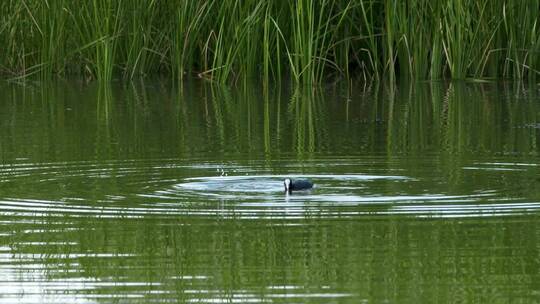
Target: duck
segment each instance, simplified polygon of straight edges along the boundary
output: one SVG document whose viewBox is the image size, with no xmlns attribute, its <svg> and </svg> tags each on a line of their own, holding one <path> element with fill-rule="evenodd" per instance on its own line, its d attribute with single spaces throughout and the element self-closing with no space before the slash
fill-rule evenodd
<svg viewBox="0 0 540 304">
<path fill-rule="evenodd" d="M 313 188 L 313 184 L 311 181 L 307 180 L 293 180 L 289 178 L 284 179 L 285 192 L 289 194 L 291 194 L 293 190 L 294 191 L 304 190 L 308 190 Z"/>
</svg>

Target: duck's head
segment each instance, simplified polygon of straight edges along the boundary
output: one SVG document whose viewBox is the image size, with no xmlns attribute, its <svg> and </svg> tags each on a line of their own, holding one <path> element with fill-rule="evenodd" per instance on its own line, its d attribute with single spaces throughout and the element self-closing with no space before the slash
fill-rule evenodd
<svg viewBox="0 0 540 304">
<path fill-rule="evenodd" d="M 292 182 L 290 178 L 286 178 L 284 181 L 285 192 L 290 193 L 291 191 L 291 186 Z"/>
</svg>

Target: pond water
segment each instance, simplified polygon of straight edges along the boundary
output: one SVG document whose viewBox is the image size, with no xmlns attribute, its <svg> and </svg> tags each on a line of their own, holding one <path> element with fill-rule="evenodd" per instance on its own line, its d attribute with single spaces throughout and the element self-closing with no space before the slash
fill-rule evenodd
<svg viewBox="0 0 540 304">
<path fill-rule="evenodd" d="M 268 90 L 246 85 L 232 89 L 194 82 L 175 89 L 163 81 L 125 85 L 98 86 L 73 82 L 1 84 L 0 101 L 0 303 L 309 303 L 536 302 L 540 297 L 540 89 L 514 83 L 427 83 L 395 87 L 375 87 L 275 88 Z M 282 186 L 285 177 L 308 178 L 316 184 L 313 190 L 286 195 Z"/>
</svg>

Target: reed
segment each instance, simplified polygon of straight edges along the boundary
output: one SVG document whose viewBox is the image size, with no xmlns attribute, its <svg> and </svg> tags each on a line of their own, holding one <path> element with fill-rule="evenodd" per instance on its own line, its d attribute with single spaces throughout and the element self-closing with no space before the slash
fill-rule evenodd
<svg viewBox="0 0 540 304">
<path fill-rule="evenodd" d="M 132 79 L 138 76 L 143 76 L 146 74 L 159 72 L 162 66 L 162 60 L 165 56 L 163 53 L 167 46 L 166 40 L 167 36 L 162 32 L 157 32 L 153 29 L 160 28 L 167 29 L 167 24 L 162 24 L 160 20 L 160 16 L 167 16 L 168 12 L 155 0 L 149 1 L 125 0 L 127 9 L 125 10 L 126 16 L 122 26 L 123 35 L 118 36 L 124 41 L 119 44 L 120 59 L 122 74 L 124 78 Z"/>
<path fill-rule="evenodd" d="M 540 1 L 481 0 L 477 1 L 455 0 L 430 1 L 426 0 L 391 1 L 387 0 L 347 0 L 247 1 L 117 0 L 54 1 L 46 0 L 7 0 L 0 3 L 0 43 L 5 46 L 0 61 L 0 71 L 6 78 L 36 75 L 47 78 L 57 75 L 83 75 L 88 78 L 109 81 L 116 77 L 126 79 L 164 74 L 179 80 L 194 76 L 222 83 L 234 83 L 240 80 L 255 79 L 280 82 L 285 77 L 301 85 L 323 83 L 331 79 L 359 77 L 389 80 L 393 83 L 399 79 L 484 78 L 507 78 L 535 80 L 540 73 Z"/>
<path fill-rule="evenodd" d="M 508 45 L 501 45 L 500 49 L 504 51 L 503 59 L 504 57 L 503 70 L 499 72 L 504 76 L 518 78 L 525 78 L 527 75 L 532 76 L 540 74 L 540 34 L 539 30 L 540 22 L 540 1 L 534 0 L 526 2 L 511 2 L 502 4 L 503 39 L 508 40 Z"/>
<path fill-rule="evenodd" d="M 31 2 L 37 6 L 31 10 L 28 7 L 28 13 L 37 30 L 34 45 L 39 46 L 38 53 L 35 61 L 36 66 L 40 66 L 40 73 L 43 78 L 49 78 L 55 73 L 62 73 L 64 69 L 66 50 L 65 41 L 67 16 L 66 12 L 60 8 L 65 5 L 65 1 L 55 1 Z"/>
<path fill-rule="evenodd" d="M 37 29 L 30 18 L 28 12 L 32 10 L 22 1 L 2 1 L 0 4 L 0 42 L 4 47 L 3 56 L 0 56 L 0 66 L 2 73 L 9 77 L 13 77 L 32 74 L 32 68 L 28 65 L 32 62 L 37 62 L 37 60 L 28 58 L 33 55 L 38 47 L 29 45 L 35 41 L 35 32 Z"/>
</svg>

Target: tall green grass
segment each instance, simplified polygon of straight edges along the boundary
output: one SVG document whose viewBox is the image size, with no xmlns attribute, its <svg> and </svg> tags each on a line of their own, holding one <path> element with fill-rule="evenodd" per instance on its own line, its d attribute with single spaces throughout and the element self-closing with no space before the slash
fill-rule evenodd
<svg viewBox="0 0 540 304">
<path fill-rule="evenodd" d="M 0 72 L 7 77 L 26 77 L 34 74 L 43 77 L 76 75 L 108 82 L 116 78 L 130 79 L 159 74 L 169 75 L 176 79 L 199 77 L 222 83 L 231 83 L 252 78 L 280 82 L 284 77 L 303 85 L 344 78 L 385 79 L 393 82 L 399 79 L 484 78 L 536 78 L 540 73 L 540 0 L 517 1 L 505 0 L 444 0 L 440 1 L 420 0 L 393 1 L 385 0 L 300 0 L 293 1 L 241 0 L 220 1 L 216 0 L 189 1 L 179 0 L 89 0 L 79 1 L 57 0 L 6 0 L 0 2 L 0 44 L 4 46 L 0 62 Z"/>
</svg>

